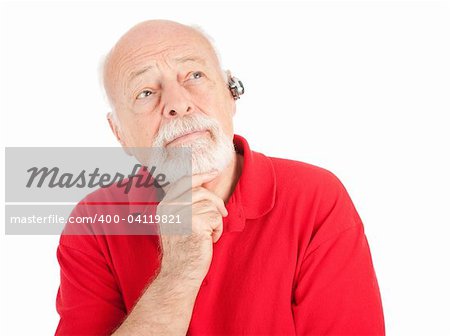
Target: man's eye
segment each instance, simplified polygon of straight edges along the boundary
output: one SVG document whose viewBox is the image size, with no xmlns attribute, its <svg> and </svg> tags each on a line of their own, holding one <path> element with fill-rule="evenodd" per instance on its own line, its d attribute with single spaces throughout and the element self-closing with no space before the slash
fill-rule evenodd
<svg viewBox="0 0 450 336">
<path fill-rule="evenodd" d="M 142 92 L 137 95 L 136 99 L 142 99 L 147 97 L 153 94 L 153 92 L 149 90 L 143 90 Z"/>
<path fill-rule="evenodd" d="M 199 79 L 203 77 L 205 75 L 202 72 L 198 71 L 194 72 L 193 72 L 190 77 L 192 78 L 190 79 Z"/>
</svg>

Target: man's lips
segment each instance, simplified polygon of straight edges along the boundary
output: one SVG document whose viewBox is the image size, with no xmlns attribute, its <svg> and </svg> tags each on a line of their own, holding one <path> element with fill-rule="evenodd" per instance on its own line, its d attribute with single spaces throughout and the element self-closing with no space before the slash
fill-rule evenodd
<svg viewBox="0 0 450 336">
<path fill-rule="evenodd" d="M 199 137 L 209 134 L 209 131 L 207 130 L 198 130 L 200 131 L 195 131 L 188 133 L 185 134 L 175 138 L 167 143 L 166 146 L 174 146 L 181 143 L 191 141 Z"/>
</svg>

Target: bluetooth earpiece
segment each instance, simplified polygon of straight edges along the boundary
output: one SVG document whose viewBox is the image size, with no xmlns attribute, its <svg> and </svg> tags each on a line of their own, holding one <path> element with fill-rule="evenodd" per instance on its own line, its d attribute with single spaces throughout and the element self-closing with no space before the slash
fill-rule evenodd
<svg viewBox="0 0 450 336">
<path fill-rule="evenodd" d="M 229 72 L 227 72 L 228 74 L 228 85 L 233 97 L 235 100 L 239 99 L 241 95 L 245 92 L 243 84 L 237 77 L 231 76 Z"/>
</svg>

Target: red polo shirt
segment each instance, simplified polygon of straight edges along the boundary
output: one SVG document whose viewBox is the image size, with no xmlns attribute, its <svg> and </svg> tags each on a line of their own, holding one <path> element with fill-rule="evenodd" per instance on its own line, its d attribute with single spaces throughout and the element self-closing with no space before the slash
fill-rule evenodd
<svg viewBox="0 0 450 336">
<path fill-rule="evenodd" d="M 361 220 L 346 190 L 337 177 L 325 169 L 305 163 L 265 156 L 250 149 L 245 139 L 236 134 L 234 141 L 236 148 L 244 157 L 243 171 L 234 192 L 226 205 L 229 215 L 224 220 L 224 233 L 214 247 L 211 266 L 197 296 L 188 333 L 194 335 L 350 335 L 384 334 L 384 323 L 380 295 L 368 245 Z M 62 235 L 57 253 L 61 269 L 61 281 L 56 303 L 60 319 L 56 335 L 70 334 L 83 335 L 109 334 L 124 320 L 159 267 L 158 255 L 159 239 L 154 235 Z M 115 200 L 114 188 L 100 190 L 87 197 L 84 201 Z M 101 205 L 86 206 L 81 203 L 73 210 L 73 215 L 84 216 L 101 211 Z"/>
</svg>

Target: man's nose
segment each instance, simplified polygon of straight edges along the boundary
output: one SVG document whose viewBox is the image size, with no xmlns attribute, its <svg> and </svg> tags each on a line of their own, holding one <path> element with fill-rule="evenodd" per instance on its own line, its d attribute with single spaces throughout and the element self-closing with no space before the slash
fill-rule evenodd
<svg viewBox="0 0 450 336">
<path fill-rule="evenodd" d="M 163 91 L 163 96 L 162 98 L 164 103 L 163 108 L 163 113 L 164 117 L 168 118 L 181 117 L 187 114 L 192 113 L 193 109 L 193 105 L 189 95 L 183 87 L 177 83 L 172 83 L 174 84 L 167 85 Z"/>
</svg>

